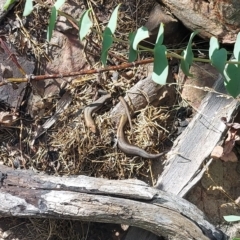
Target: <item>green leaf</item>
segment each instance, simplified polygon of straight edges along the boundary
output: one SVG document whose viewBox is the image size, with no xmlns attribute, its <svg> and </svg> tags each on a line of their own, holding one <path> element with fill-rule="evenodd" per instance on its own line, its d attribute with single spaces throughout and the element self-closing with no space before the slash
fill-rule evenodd
<svg viewBox="0 0 240 240">
<path fill-rule="evenodd" d="M 54 29 L 57 17 L 57 12 L 56 7 L 53 7 L 51 13 L 49 24 L 47 30 L 47 41 L 51 42 L 50 41 L 52 37 L 52 34 Z"/>
<path fill-rule="evenodd" d="M 138 52 L 137 51 L 133 49 L 132 44 L 133 46 L 134 37 L 135 39 L 136 32 L 131 32 L 133 33 L 129 33 L 129 40 L 130 44 L 129 53 L 129 57 L 128 61 L 131 62 L 135 61 L 137 57 Z"/>
<path fill-rule="evenodd" d="M 227 59 L 227 53 L 226 49 L 222 48 L 219 50 L 215 50 L 212 55 L 211 62 L 212 60 L 212 65 L 221 73 L 223 73 Z"/>
<path fill-rule="evenodd" d="M 107 27 L 106 28 L 103 33 L 102 51 L 101 54 L 101 60 L 104 66 L 106 65 L 108 50 L 111 46 L 113 42 L 113 39 L 111 30 Z"/>
<path fill-rule="evenodd" d="M 65 3 L 65 0 L 57 0 L 54 5 L 54 7 L 57 9 L 55 10 L 59 10 L 61 6 Z"/>
<path fill-rule="evenodd" d="M 190 68 L 190 64 L 188 64 L 188 62 L 186 60 L 182 59 L 181 58 L 180 67 L 185 75 L 188 76 L 192 77 L 194 75 L 190 74 L 189 70 Z M 184 51 L 181 53 L 181 57 L 182 56 L 184 57 L 186 54 L 186 50 L 182 50 Z"/>
<path fill-rule="evenodd" d="M 152 77 L 153 81 L 159 84 L 165 84 L 167 80 L 169 66 L 168 68 L 168 61 L 166 55 L 166 48 L 164 45 L 160 45 L 154 48 L 154 64 Z"/>
<path fill-rule="evenodd" d="M 89 12 L 93 10 L 90 9 L 88 10 L 86 10 L 82 15 L 79 21 L 79 37 L 81 41 L 82 41 L 89 31 L 93 24 L 90 18 L 89 17 Z"/>
<path fill-rule="evenodd" d="M 209 58 L 210 58 L 212 63 L 211 64 L 221 73 L 223 73 L 227 59 L 227 53 L 226 49 L 222 48 L 219 51 L 219 44 L 218 40 L 214 37 L 211 37 L 210 41 L 209 54 Z"/>
<path fill-rule="evenodd" d="M 225 79 L 224 83 L 227 90 L 229 94 L 235 98 L 240 94 L 240 84 L 239 80 L 240 72 L 240 66 L 236 64 L 227 64 L 223 73 L 225 78 Z"/>
<path fill-rule="evenodd" d="M 190 66 L 192 64 L 193 60 L 192 44 L 192 41 L 194 37 L 198 32 L 199 31 L 194 31 L 190 36 L 190 37 L 186 50 L 186 54 L 184 58 L 186 59 Z"/>
<path fill-rule="evenodd" d="M 219 49 L 219 43 L 217 38 L 213 37 L 210 38 L 209 54 L 209 59 L 213 58 L 212 57 L 212 55 L 214 51 Z"/>
<path fill-rule="evenodd" d="M 240 221 L 240 216 L 230 215 L 228 216 L 224 216 L 222 217 L 226 220 L 225 221 L 229 222 Z"/>
<path fill-rule="evenodd" d="M 7 0 L 4 5 L 3 7 L 5 11 L 9 8 L 9 6 L 15 2 L 17 1 L 15 0 Z"/>
<path fill-rule="evenodd" d="M 236 41 L 234 47 L 234 51 L 233 52 L 234 56 L 237 61 L 240 61 L 240 33 L 238 33 Z"/>
<path fill-rule="evenodd" d="M 33 0 L 26 0 L 25 6 L 24 9 L 23 16 L 28 16 L 33 10 Z"/>
<path fill-rule="evenodd" d="M 164 35 L 164 25 L 165 24 L 161 23 L 159 28 L 158 35 L 156 41 L 155 47 L 161 45 L 163 43 Z"/>
<path fill-rule="evenodd" d="M 120 3 L 114 10 L 111 16 L 108 24 L 103 33 L 102 51 L 101 54 L 101 60 L 104 66 L 106 65 L 108 51 L 111 46 L 113 42 L 113 35 L 116 29 L 117 23 L 118 10 L 120 6 Z"/>
<path fill-rule="evenodd" d="M 117 20 L 118 14 L 118 10 L 121 4 L 119 4 L 114 10 L 110 18 L 109 22 L 107 26 L 111 31 L 112 34 L 114 34 L 117 26 Z"/>
<path fill-rule="evenodd" d="M 140 42 L 144 39 L 148 38 L 149 36 L 149 32 L 147 28 L 143 26 L 141 27 L 137 30 L 133 43 L 133 46 L 132 46 L 134 50 L 137 50 L 137 46 L 139 43 Z"/>
<path fill-rule="evenodd" d="M 189 69 L 193 61 L 192 43 L 192 41 L 194 37 L 198 32 L 199 31 L 194 31 L 190 36 L 190 37 L 186 50 L 183 51 L 181 55 L 183 56 L 183 59 L 181 59 L 181 63 L 180 66 L 185 75 L 189 76 L 193 76 L 189 73 Z"/>
</svg>

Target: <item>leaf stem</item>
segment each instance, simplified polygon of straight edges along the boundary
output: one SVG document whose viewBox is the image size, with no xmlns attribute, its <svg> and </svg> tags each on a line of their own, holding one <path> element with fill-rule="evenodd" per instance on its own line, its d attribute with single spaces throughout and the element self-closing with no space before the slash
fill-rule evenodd
<svg viewBox="0 0 240 240">
<path fill-rule="evenodd" d="M 59 11 L 58 10 L 59 15 L 61 15 L 65 17 L 73 22 L 78 26 L 78 22 L 74 18 L 63 12 Z M 171 51 L 172 52 L 167 52 L 167 57 L 170 57 L 182 60 L 184 58 L 180 55 L 176 53 Z M 212 63 L 210 59 L 198 58 L 193 58 L 194 63 L 195 62 Z M 129 41 L 127 41 L 114 37 L 113 36 L 113 41 L 116 42 L 120 42 L 129 45 Z M 149 52 L 154 52 L 154 50 L 150 48 L 142 46 L 143 45 L 138 45 L 139 49 L 145 50 Z M 240 61 L 226 61 L 226 63 L 231 64 L 236 64 L 240 65 Z M 102 36 L 102 33 L 99 32 L 93 28 L 92 27 L 91 31 Z M 180 50 L 178 49 L 177 49 L 175 50 Z"/>
</svg>

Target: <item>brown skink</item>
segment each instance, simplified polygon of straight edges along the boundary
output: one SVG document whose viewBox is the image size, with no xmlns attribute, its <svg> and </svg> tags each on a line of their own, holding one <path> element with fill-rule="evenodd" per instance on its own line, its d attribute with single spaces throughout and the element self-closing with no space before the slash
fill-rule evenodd
<svg viewBox="0 0 240 240">
<path fill-rule="evenodd" d="M 128 119 L 126 114 L 123 114 L 120 121 L 117 131 L 117 141 L 119 149 L 123 151 L 125 153 L 131 155 L 135 155 L 143 157 L 143 158 L 156 159 L 164 155 L 166 153 L 164 152 L 157 154 L 152 154 L 148 153 L 144 150 L 134 145 L 128 143 L 125 138 L 124 133 L 124 127 Z"/>
<path fill-rule="evenodd" d="M 87 106 L 84 110 L 84 118 L 86 125 L 90 130 L 91 132 L 96 133 L 97 131 L 96 125 L 92 117 L 92 114 L 99 109 L 100 109 L 103 104 L 110 98 L 111 98 L 111 94 L 107 94 L 102 96 L 94 102 Z"/>
<path fill-rule="evenodd" d="M 131 118 L 130 112 L 128 106 L 128 105 L 125 100 L 122 96 L 119 96 L 119 99 L 123 106 L 124 106 L 128 119 L 131 130 L 133 129 Z"/>
</svg>

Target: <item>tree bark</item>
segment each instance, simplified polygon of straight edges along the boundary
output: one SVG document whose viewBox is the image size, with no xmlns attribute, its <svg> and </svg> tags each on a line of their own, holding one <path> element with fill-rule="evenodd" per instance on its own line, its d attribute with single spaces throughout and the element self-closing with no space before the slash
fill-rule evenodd
<svg viewBox="0 0 240 240">
<path fill-rule="evenodd" d="M 201 0 L 160 0 L 160 2 L 165 5 L 176 18 L 182 21 L 185 26 L 193 31 L 198 29 L 200 35 L 204 38 L 209 38 L 212 36 L 214 36 L 224 43 L 235 43 L 237 34 L 240 30 L 240 4 L 239 0 L 227 0 L 223 1 L 217 0 L 207 0 L 209 1 Z"/>
<path fill-rule="evenodd" d="M 25 170 L 14 170 L 2 165 L 1 164 L 0 169 L 1 174 L 0 213 L 2 217 L 6 216 L 29 217 L 41 217 L 74 219 L 86 221 L 117 223 L 121 223 L 134 226 L 145 229 L 159 235 L 173 239 L 224 239 L 224 234 L 206 221 L 203 213 L 192 204 L 181 198 L 150 187 L 138 180 L 114 180 L 98 179 L 84 176 L 70 177 L 60 177 L 44 175 Z"/>
</svg>

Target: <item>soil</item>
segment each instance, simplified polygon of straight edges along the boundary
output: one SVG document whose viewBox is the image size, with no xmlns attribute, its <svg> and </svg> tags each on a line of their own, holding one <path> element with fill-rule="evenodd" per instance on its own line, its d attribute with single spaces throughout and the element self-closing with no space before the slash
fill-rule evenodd
<svg viewBox="0 0 240 240">
<path fill-rule="evenodd" d="M 41 240 L 45 239 L 52 240 L 64 239 L 68 240 L 77 239 L 82 239 L 95 240 L 99 239 L 112 240 L 119 240 L 124 236 L 124 231 L 119 224 L 112 224 L 96 223 L 75 221 L 65 220 L 48 219 L 44 219 L 6 218 L 2 218 L 0 221 L 0 229 L 1 239 L 22 240 Z"/>
<path fill-rule="evenodd" d="M 116 127 L 110 120 L 111 109 L 118 103 L 118 96 L 123 95 L 140 80 L 147 77 L 149 67 L 141 66 L 137 68 L 129 68 L 121 71 L 119 79 L 113 84 L 113 72 L 104 73 L 100 76 L 95 74 L 90 80 L 88 76 L 74 78 L 40 81 L 29 84 L 24 83 L 17 91 L 10 89 L 8 94 L 14 97 L 6 104 L 1 102 L 1 111 L 9 112 L 10 117 L 10 126 L 6 125 L 0 128 L 1 162 L 10 167 L 19 168 L 33 169 L 55 175 L 83 174 L 90 176 L 118 179 L 137 178 L 145 181 L 150 185 L 154 185 L 163 167 L 162 163 L 158 163 L 137 157 L 132 158 L 113 147 Z M 28 18 L 19 20 L 16 13 L 23 11 L 23 3 L 18 4 L 5 18 L 2 26 L 8 23 L 16 28 L 4 28 L 7 43 L 14 46 L 17 55 L 24 57 L 23 61 L 30 67 L 26 73 L 31 73 L 35 67 L 34 74 L 52 74 L 60 72 L 73 72 L 88 68 L 87 64 L 100 68 L 99 51 L 101 40 L 96 34 L 91 33 L 88 44 L 84 45 L 76 38 L 77 30 L 73 23 L 61 17 L 56 27 L 50 46 L 50 52 L 45 52 L 46 32 L 49 14 L 48 7 L 52 5 L 52 1 L 47 1 L 39 5 Z M 174 88 L 174 94 L 170 94 L 170 90 L 164 93 L 171 96 L 171 100 L 164 106 L 157 106 L 150 104 L 133 116 L 133 132 L 138 133 L 138 137 L 133 137 L 131 130 L 126 133 L 131 142 L 148 151 L 155 152 L 169 149 L 176 138 L 184 129 L 183 122 L 191 120 L 192 114 L 198 107 L 206 92 L 200 89 L 207 83 L 193 83 L 192 79 L 188 79 L 187 84 L 192 86 L 196 84 L 200 88 L 192 90 L 188 88 L 179 91 L 178 87 Z M 123 239 L 128 227 L 112 224 L 94 223 L 56 219 L 34 219 L 0 218 L 0 236 L 4 239 L 87 239 L 92 240 Z M 204 211 L 212 223 L 221 225 L 223 221 L 222 214 L 239 214 L 239 209 L 234 202 L 239 196 L 240 192 L 238 181 L 239 177 L 239 163 L 223 163 L 219 160 L 215 162 L 209 171 L 199 184 L 189 193 L 187 199 Z M 155 1 L 138 1 L 137 6 L 134 1 L 123 1 L 122 10 L 125 14 L 120 14 L 116 37 L 126 40 L 129 32 L 145 24 Z M 82 112 L 84 107 L 93 102 L 99 89 L 104 89 L 113 94 L 113 99 L 102 108 L 95 116 L 96 124 L 102 134 L 94 135 L 85 127 Z M 82 10 L 92 7 L 99 24 L 99 29 L 107 23 L 110 13 L 119 1 L 91 1 L 92 6 L 82 3 L 72 1 L 64 7 L 63 11 L 71 12 L 73 17 L 78 18 L 81 12 L 76 11 L 75 5 Z M 54 123 L 42 135 L 38 135 L 41 128 L 57 112 L 59 101 L 67 91 L 71 93 L 71 103 L 67 105 Z M 119 43 L 114 45 L 112 53 L 120 53 L 118 57 L 114 54 L 108 64 L 115 65 L 122 63 L 122 59 L 127 59 L 126 46 Z M 215 74 L 212 70 L 205 66 L 196 66 L 199 75 L 198 80 L 202 78 L 202 69 L 207 69 L 206 73 Z M 240 227 L 235 225 L 227 230 L 231 236 L 238 236 Z M 172 65 L 172 81 L 175 82 L 178 71 L 174 70 L 177 65 L 173 60 Z M 17 109 L 15 115 L 21 119 L 14 122 L 13 108 Z M 23 21 L 26 32 L 21 36 L 23 29 L 20 25 Z M 148 54 L 142 53 L 141 57 L 147 58 Z M 184 105 L 182 99 L 188 102 L 188 107 Z M 210 190 L 217 186 L 223 189 Z M 17 73 L 13 72 L 15 77 L 21 77 Z M 190 33 L 185 29 L 186 36 Z M 223 225 L 225 229 L 230 225 Z M 18 104 L 10 106 L 14 102 Z"/>
</svg>

